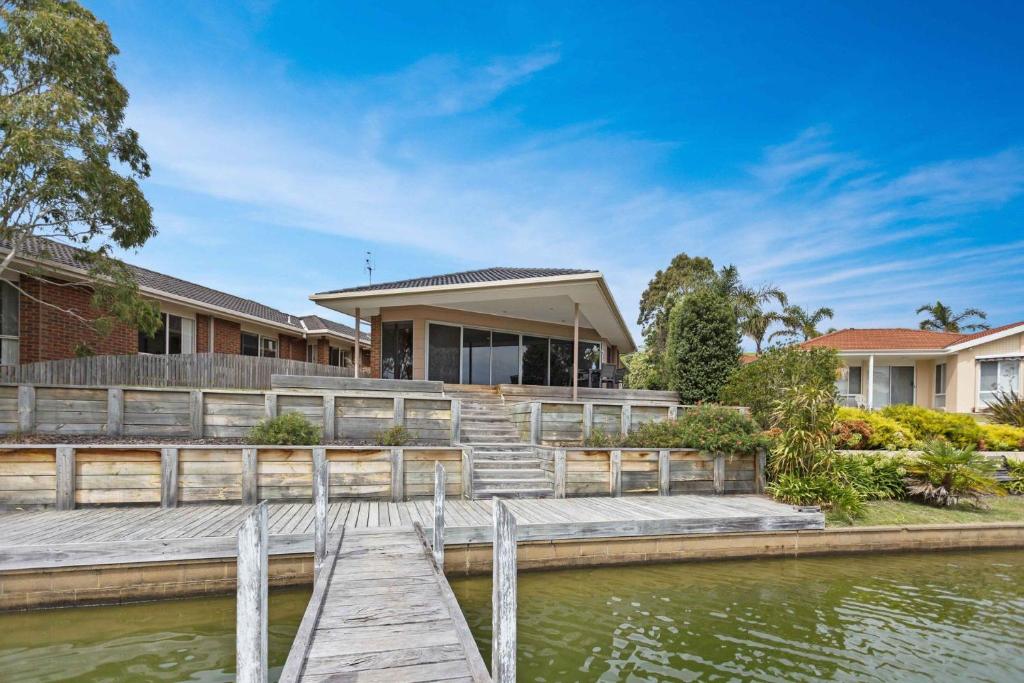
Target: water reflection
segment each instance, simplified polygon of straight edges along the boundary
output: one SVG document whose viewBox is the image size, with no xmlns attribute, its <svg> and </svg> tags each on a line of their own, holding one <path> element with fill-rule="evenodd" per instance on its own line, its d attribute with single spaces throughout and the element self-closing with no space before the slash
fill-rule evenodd
<svg viewBox="0 0 1024 683">
<path fill-rule="evenodd" d="M 854 680 L 861 681 L 929 680 L 1024 681 L 1024 647 L 1020 636 L 1024 620 L 1024 551 L 1005 551 L 682 564 L 522 574 L 519 589 L 519 678 L 523 681 L 635 681 L 743 680 L 776 681 Z M 490 657 L 490 579 L 474 578 L 452 582 L 486 660 Z"/>
</svg>

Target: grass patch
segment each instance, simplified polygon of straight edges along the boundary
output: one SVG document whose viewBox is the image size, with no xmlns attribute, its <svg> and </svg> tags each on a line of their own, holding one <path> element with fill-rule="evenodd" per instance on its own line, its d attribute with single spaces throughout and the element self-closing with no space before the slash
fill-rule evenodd
<svg viewBox="0 0 1024 683">
<path fill-rule="evenodd" d="M 870 501 L 865 504 L 864 514 L 851 522 L 838 515 L 826 514 L 826 527 L 871 526 L 908 525 L 917 524 L 962 524 L 1013 521 L 1024 522 L 1024 496 L 1012 496 L 996 497 L 988 496 L 983 498 L 991 508 L 987 510 L 981 510 L 965 505 L 948 508 L 936 508 L 908 501 Z"/>
</svg>

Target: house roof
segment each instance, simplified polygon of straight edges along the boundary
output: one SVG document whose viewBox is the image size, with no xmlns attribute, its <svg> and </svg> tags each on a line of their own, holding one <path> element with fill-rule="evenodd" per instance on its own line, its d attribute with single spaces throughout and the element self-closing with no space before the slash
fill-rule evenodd
<svg viewBox="0 0 1024 683">
<path fill-rule="evenodd" d="M 354 339 L 355 332 L 355 328 L 315 315 L 308 315 L 301 318 L 302 322 L 308 331 L 313 332 L 325 330 L 346 336 Z M 369 341 L 369 335 L 365 332 L 361 332 L 361 340 Z"/>
<path fill-rule="evenodd" d="M 162 293 L 279 325 L 293 328 L 298 332 L 304 331 L 302 322 L 303 316 L 292 315 L 256 301 L 238 296 L 175 277 L 127 263 L 141 288 L 157 293 Z M 67 244 L 43 238 L 31 238 L 22 246 L 24 257 L 33 261 L 43 263 L 52 263 L 68 268 L 80 270 L 86 267 L 82 260 L 82 250 Z M 336 334 L 354 339 L 354 328 L 315 316 L 305 316 L 321 322 L 314 329 L 327 329 Z M 9 251 L 9 242 L 0 241 L 0 251 Z"/>
<path fill-rule="evenodd" d="M 1024 332 L 1024 322 L 1017 322 L 971 334 L 967 334 L 905 328 L 848 328 L 820 336 L 802 343 L 804 348 L 828 347 L 843 351 L 899 351 L 944 350 L 964 344 L 984 343 L 989 337 L 1021 327 Z"/>
<path fill-rule="evenodd" d="M 464 284 L 471 284 L 540 278 L 591 273 L 597 273 L 597 270 L 549 268 L 492 267 L 482 269 L 408 279 L 326 291 L 317 294 L 336 294 L 401 289 L 412 289 Z"/>
</svg>

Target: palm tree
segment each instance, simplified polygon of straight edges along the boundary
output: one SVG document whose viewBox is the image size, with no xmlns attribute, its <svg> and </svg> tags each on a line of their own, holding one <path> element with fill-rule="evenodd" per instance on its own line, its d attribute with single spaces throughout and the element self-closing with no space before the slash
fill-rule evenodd
<svg viewBox="0 0 1024 683">
<path fill-rule="evenodd" d="M 769 342 L 776 337 L 791 338 L 800 337 L 805 341 L 822 335 L 817 327 L 821 322 L 834 316 L 834 310 L 828 307 L 822 307 L 810 312 L 805 311 L 802 307 L 795 305 L 784 307 L 782 316 L 785 327 L 769 336 Z"/>
<path fill-rule="evenodd" d="M 779 288 L 770 284 L 755 288 L 744 285 L 735 266 L 729 265 L 720 269 L 712 285 L 720 294 L 732 302 L 736 310 L 740 331 L 755 343 L 756 353 L 760 355 L 768 329 L 772 324 L 784 322 L 783 314 L 773 311 L 765 310 L 765 306 L 774 301 L 784 308 L 788 303 L 788 296 Z"/>
<path fill-rule="evenodd" d="M 740 328 L 742 333 L 754 342 L 757 356 L 761 354 L 768 330 L 774 323 L 785 323 L 785 316 L 778 312 L 770 310 L 766 311 L 758 307 L 748 312 L 740 321 Z"/>
<path fill-rule="evenodd" d="M 916 314 L 927 313 L 930 317 L 920 322 L 919 326 L 920 330 L 928 330 L 958 333 L 966 333 L 989 329 L 989 324 L 979 322 L 964 324 L 967 319 L 974 318 L 987 319 L 987 314 L 980 309 L 970 308 L 964 310 L 958 314 L 954 314 L 953 310 L 940 301 L 936 301 L 935 304 L 926 304 L 917 309 Z"/>
</svg>

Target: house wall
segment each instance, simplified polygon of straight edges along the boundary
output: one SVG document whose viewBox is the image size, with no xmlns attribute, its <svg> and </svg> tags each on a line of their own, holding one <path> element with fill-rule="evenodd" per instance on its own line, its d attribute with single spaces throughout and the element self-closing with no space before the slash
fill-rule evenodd
<svg viewBox="0 0 1024 683">
<path fill-rule="evenodd" d="M 380 315 L 371 319 L 371 367 L 375 377 L 379 377 L 381 361 L 380 354 L 381 322 L 413 321 L 413 379 L 425 379 L 425 367 L 426 333 L 428 321 L 447 323 L 506 331 L 572 339 L 574 327 L 549 323 L 497 316 L 429 306 L 383 308 Z M 580 340 L 601 341 L 609 348 L 608 341 L 600 337 L 594 329 L 580 327 Z"/>
<path fill-rule="evenodd" d="M 975 412 L 983 408 L 978 403 L 978 390 L 980 379 L 980 373 L 976 357 L 1003 354 L 1015 354 L 1024 353 L 1024 333 L 994 341 L 961 351 L 956 355 L 956 363 L 955 407 L 947 409 L 959 412 Z M 1024 387 L 1018 387 L 1018 391 L 1024 391 Z M 950 366 L 954 364 L 951 359 Z"/>
</svg>

